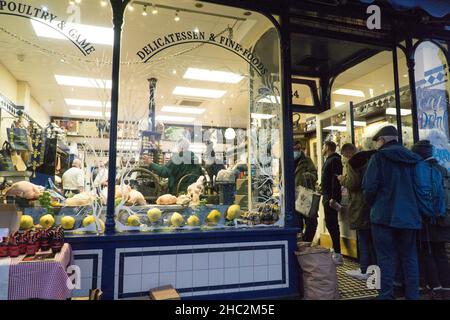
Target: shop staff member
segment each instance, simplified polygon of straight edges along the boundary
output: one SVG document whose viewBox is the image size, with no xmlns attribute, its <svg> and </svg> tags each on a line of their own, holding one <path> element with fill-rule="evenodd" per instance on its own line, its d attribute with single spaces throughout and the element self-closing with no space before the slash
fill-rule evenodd
<svg viewBox="0 0 450 320">
<path fill-rule="evenodd" d="M 77 194 L 84 191 L 84 174 L 81 168 L 81 159 L 74 159 L 72 164 L 72 168 L 68 169 L 62 176 L 62 182 L 64 191 L 64 195 L 67 197 L 70 193 Z"/>
<path fill-rule="evenodd" d="M 148 156 L 143 156 L 143 160 L 149 167 L 149 169 L 161 177 L 168 178 L 168 182 L 169 192 L 173 195 L 177 195 L 177 193 L 186 192 L 188 186 L 196 181 L 202 174 L 202 169 L 196 156 L 192 152 L 188 151 L 190 144 L 188 140 L 182 137 L 177 144 L 177 152 L 173 155 L 171 160 L 165 165 L 160 165 L 152 163 L 152 159 Z M 186 175 L 190 175 L 182 180 L 180 184 L 180 180 Z"/>
</svg>

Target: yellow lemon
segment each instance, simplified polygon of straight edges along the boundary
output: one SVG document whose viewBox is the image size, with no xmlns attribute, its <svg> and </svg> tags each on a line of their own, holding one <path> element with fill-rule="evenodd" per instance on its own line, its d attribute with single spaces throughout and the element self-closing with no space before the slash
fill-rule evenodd
<svg viewBox="0 0 450 320">
<path fill-rule="evenodd" d="M 31 216 L 27 215 L 22 215 L 20 221 L 20 228 L 26 230 L 32 228 L 34 226 L 33 219 Z"/>
<path fill-rule="evenodd" d="M 127 225 L 130 226 L 140 226 L 141 222 L 140 224 L 140 219 L 138 215 L 130 215 L 127 220 Z"/>
<path fill-rule="evenodd" d="M 171 225 L 175 227 L 179 227 L 183 225 L 184 221 L 184 219 L 182 215 L 177 212 L 176 212 L 172 214 L 170 221 Z"/>
<path fill-rule="evenodd" d="M 66 230 L 70 230 L 74 228 L 75 222 L 75 218 L 71 216 L 65 216 L 61 218 L 61 226 Z"/>
<path fill-rule="evenodd" d="M 233 204 L 235 205 L 231 205 L 228 209 L 227 208 L 226 219 L 231 221 L 232 220 L 239 218 L 241 214 L 241 210 L 239 205 Z"/>
<path fill-rule="evenodd" d="M 206 221 L 207 225 L 212 226 L 217 225 L 221 218 L 221 212 L 215 209 L 211 211 L 206 218 Z"/>
<path fill-rule="evenodd" d="M 55 222 L 54 217 L 50 214 L 46 214 L 40 218 L 40 225 L 45 228 L 48 228 L 53 226 Z"/>
<path fill-rule="evenodd" d="M 187 220 L 187 224 L 190 226 L 198 226 L 200 225 L 200 221 L 198 217 L 199 216 L 193 215 L 191 215 Z"/>
<path fill-rule="evenodd" d="M 156 221 L 160 220 L 162 214 L 160 209 L 156 208 L 151 208 L 153 209 L 148 210 L 147 215 L 148 219 L 152 222 L 156 222 Z"/>
<path fill-rule="evenodd" d="M 83 227 L 87 227 L 89 225 L 93 223 L 95 223 L 95 221 L 96 221 L 94 216 L 90 215 L 84 218 L 82 223 L 83 225 Z"/>
</svg>

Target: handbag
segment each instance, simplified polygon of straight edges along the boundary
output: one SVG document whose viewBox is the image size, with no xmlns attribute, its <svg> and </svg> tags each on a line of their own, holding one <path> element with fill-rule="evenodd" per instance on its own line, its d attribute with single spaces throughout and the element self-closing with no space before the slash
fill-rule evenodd
<svg viewBox="0 0 450 320">
<path fill-rule="evenodd" d="M 295 203 L 295 209 L 301 214 L 307 218 L 318 218 L 318 213 L 321 197 L 321 195 L 315 191 L 298 185 L 297 190 L 297 197 Z"/>
<path fill-rule="evenodd" d="M 30 151 L 30 147 L 28 133 L 27 129 L 23 128 L 20 128 L 15 127 L 11 128 L 7 128 L 8 140 L 11 146 L 11 149 L 15 151 Z"/>
<path fill-rule="evenodd" d="M 0 171 L 15 171 L 15 170 L 11 157 L 11 151 L 10 144 L 6 141 L 5 141 L 0 152 Z"/>
</svg>

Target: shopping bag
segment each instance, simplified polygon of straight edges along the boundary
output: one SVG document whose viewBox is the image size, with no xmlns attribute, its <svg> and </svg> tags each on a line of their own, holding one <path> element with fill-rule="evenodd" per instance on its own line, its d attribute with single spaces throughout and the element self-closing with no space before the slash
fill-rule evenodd
<svg viewBox="0 0 450 320">
<path fill-rule="evenodd" d="M 295 209 L 304 216 L 308 218 L 317 218 L 320 203 L 321 195 L 315 191 L 298 185 L 297 190 L 297 197 L 295 203 Z"/>
<path fill-rule="evenodd" d="M 30 147 L 28 133 L 27 129 L 21 128 L 7 128 L 8 140 L 11 145 L 11 149 L 17 151 L 30 151 Z"/>
<path fill-rule="evenodd" d="M 15 170 L 11 157 L 11 151 L 9 143 L 5 141 L 0 152 L 0 171 L 15 171 Z"/>
</svg>

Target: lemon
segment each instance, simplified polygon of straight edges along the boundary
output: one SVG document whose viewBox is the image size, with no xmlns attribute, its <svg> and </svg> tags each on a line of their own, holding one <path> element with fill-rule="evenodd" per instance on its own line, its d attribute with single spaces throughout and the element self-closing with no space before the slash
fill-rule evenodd
<svg viewBox="0 0 450 320">
<path fill-rule="evenodd" d="M 87 227 L 89 225 L 93 223 L 95 223 L 95 221 L 96 221 L 94 216 L 90 215 L 84 218 L 82 223 L 83 225 L 83 227 Z"/>
<path fill-rule="evenodd" d="M 221 212 L 215 209 L 211 211 L 206 218 L 206 221 L 207 225 L 212 226 L 217 225 L 221 218 Z"/>
<path fill-rule="evenodd" d="M 160 220 L 162 214 L 160 209 L 156 208 L 151 208 L 153 209 L 148 210 L 147 215 L 148 219 L 152 222 L 156 222 L 156 221 Z"/>
<path fill-rule="evenodd" d="M 198 226 L 200 225 L 200 221 L 198 217 L 199 216 L 193 215 L 191 215 L 187 220 L 187 224 L 190 226 Z"/>
<path fill-rule="evenodd" d="M 33 219 L 31 216 L 27 215 L 22 215 L 20 221 L 20 228 L 26 230 L 32 228 L 34 226 Z"/>
<path fill-rule="evenodd" d="M 130 226 L 135 226 L 135 227 L 140 225 L 141 223 L 140 224 L 140 219 L 138 215 L 130 215 L 127 220 L 127 225 Z"/>
<path fill-rule="evenodd" d="M 71 216 L 65 216 L 61 218 L 61 226 L 66 230 L 70 230 L 74 228 L 75 222 L 75 218 L 74 218 Z"/>
<path fill-rule="evenodd" d="M 226 215 L 226 219 L 231 221 L 232 220 L 239 218 L 241 214 L 241 210 L 239 205 L 233 204 L 235 205 L 231 205 L 227 210 Z"/>
<path fill-rule="evenodd" d="M 50 214 L 46 214 L 40 218 L 40 225 L 44 228 L 48 228 L 53 226 L 55 222 L 54 217 Z"/>
<path fill-rule="evenodd" d="M 183 225 L 184 221 L 184 219 L 182 215 L 177 212 L 175 212 L 171 217 L 170 221 L 171 225 L 175 227 L 179 227 Z"/>
</svg>

